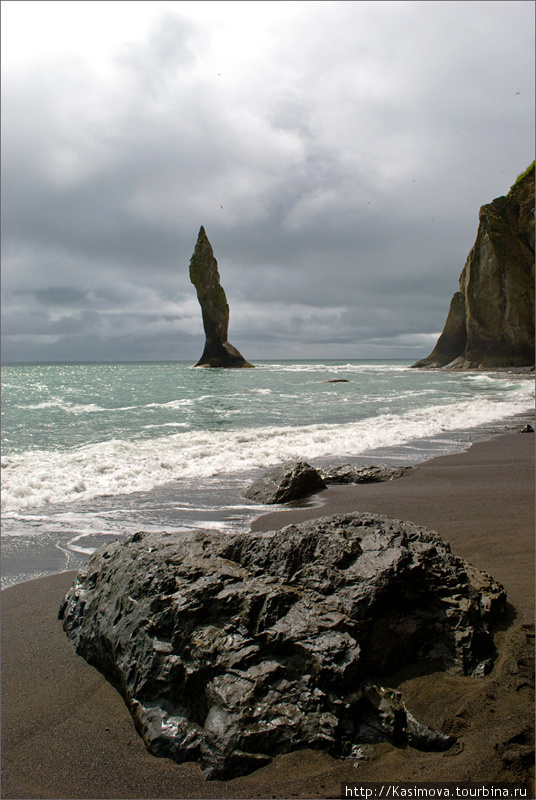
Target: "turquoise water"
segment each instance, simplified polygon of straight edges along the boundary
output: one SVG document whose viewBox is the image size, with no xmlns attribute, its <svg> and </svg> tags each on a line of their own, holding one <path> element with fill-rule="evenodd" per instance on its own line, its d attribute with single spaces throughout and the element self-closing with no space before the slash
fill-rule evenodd
<svg viewBox="0 0 536 800">
<path fill-rule="evenodd" d="M 263 470 L 285 460 L 304 459 L 317 466 L 327 463 L 397 461 L 413 463 L 438 453 L 460 451 L 483 426 L 501 427 L 502 421 L 534 409 L 534 382 L 524 375 L 484 373 L 447 373 L 409 369 L 409 361 L 305 362 L 259 363 L 254 370 L 198 370 L 185 363 L 77 364 L 63 365 L 5 365 L 2 371 L 2 432 L 3 586 L 26 577 L 77 566 L 105 537 L 126 536 L 140 529 L 176 529 L 212 525 L 227 530 L 245 530 L 252 517 L 263 511 L 240 498 L 244 485 Z"/>
</svg>

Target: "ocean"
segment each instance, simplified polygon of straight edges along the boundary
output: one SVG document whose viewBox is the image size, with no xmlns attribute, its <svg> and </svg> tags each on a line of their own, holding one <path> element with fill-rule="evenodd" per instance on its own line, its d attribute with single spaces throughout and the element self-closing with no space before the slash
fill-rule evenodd
<svg viewBox="0 0 536 800">
<path fill-rule="evenodd" d="M 96 548 L 111 538 L 130 536 L 137 531 L 180 531 L 200 527 L 232 532 L 247 531 L 251 520 L 268 509 L 243 499 L 243 488 L 270 467 L 288 460 L 305 460 L 317 467 L 333 464 L 417 464 L 434 456 L 462 451 L 473 442 L 499 432 L 518 429 L 534 417 L 534 380 L 529 375 L 506 373 L 451 373 L 410 369 L 410 361 L 341 361 L 257 362 L 256 369 L 234 370 L 194 369 L 190 363 L 5 364 L 2 372 L 2 588 L 29 579 L 80 567 Z M 318 496 L 302 503 L 320 503 Z"/>
</svg>

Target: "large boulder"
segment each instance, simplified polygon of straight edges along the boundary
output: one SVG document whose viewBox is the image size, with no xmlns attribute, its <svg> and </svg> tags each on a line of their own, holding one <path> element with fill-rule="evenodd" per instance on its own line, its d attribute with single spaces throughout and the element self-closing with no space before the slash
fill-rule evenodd
<svg viewBox="0 0 536 800">
<path fill-rule="evenodd" d="M 534 207 L 535 175 L 533 163 L 511 188 L 507 196 L 498 198 L 480 208 L 478 234 L 459 279 L 460 291 L 453 296 L 444 329 L 431 354 L 412 366 L 417 367 L 461 369 L 483 369 L 525 367 L 534 365 L 534 297 L 535 283 L 534 238 Z"/>
<path fill-rule="evenodd" d="M 288 462 L 274 468 L 263 475 L 245 490 L 244 497 L 260 504 L 275 504 L 286 503 L 303 498 L 325 489 L 326 485 L 319 472 L 306 462 Z"/>
<path fill-rule="evenodd" d="M 254 367 L 245 360 L 239 351 L 228 342 L 229 308 L 224 290 L 220 283 L 220 278 L 217 262 L 214 257 L 212 248 L 203 227 L 201 227 L 198 235 L 198 239 L 191 259 L 189 268 L 190 278 L 196 289 L 199 302 L 201 306 L 204 329 L 206 338 L 204 352 L 195 367 L 216 367 L 235 368 Z"/>
<path fill-rule="evenodd" d="M 453 555 L 438 534 L 413 524 L 373 515 L 353 513 L 310 521 L 273 532 L 230 536 L 213 531 L 166 534 L 138 533 L 132 539 L 107 544 L 93 555 L 59 609 L 63 624 L 78 653 L 101 670 L 120 689 L 150 752 L 179 761 L 199 759 L 207 778 L 232 778 L 266 764 L 273 756 L 303 748 L 321 748 L 337 756 L 349 756 L 358 744 L 387 739 L 397 745 L 445 750 L 454 740 L 417 722 L 399 694 L 375 683 L 406 664 L 476 676 L 490 670 L 493 650 L 490 626 L 506 606 L 504 589 L 492 578 Z"/>
</svg>

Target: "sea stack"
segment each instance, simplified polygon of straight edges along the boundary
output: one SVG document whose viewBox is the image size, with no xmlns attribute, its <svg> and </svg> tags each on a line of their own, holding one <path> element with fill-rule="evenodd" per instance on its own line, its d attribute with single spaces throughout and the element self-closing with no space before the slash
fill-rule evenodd
<svg viewBox="0 0 536 800">
<path fill-rule="evenodd" d="M 516 181 L 506 196 L 500 197 L 481 207 L 477 237 L 459 279 L 460 291 L 453 296 L 444 329 L 430 355 L 412 366 L 420 368 L 473 369 L 502 369 L 530 367 L 535 363 L 534 336 L 535 332 L 534 317 L 535 265 L 534 208 L 535 176 L 534 162 Z"/>
<path fill-rule="evenodd" d="M 190 262 L 190 278 L 196 289 L 199 302 L 201 306 L 203 323 L 206 339 L 205 346 L 201 359 L 197 362 L 196 367 L 228 368 L 250 368 L 254 366 L 244 359 L 240 352 L 227 341 L 229 317 L 229 308 L 224 290 L 220 283 L 220 278 L 217 262 L 203 226 L 201 226 L 193 255 Z"/>
</svg>

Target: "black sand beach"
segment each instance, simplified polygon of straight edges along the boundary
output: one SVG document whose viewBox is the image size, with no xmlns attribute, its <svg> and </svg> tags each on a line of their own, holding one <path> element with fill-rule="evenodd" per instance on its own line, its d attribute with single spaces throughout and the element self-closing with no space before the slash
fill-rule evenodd
<svg viewBox="0 0 536 800">
<path fill-rule="evenodd" d="M 534 435 L 511 434 L 473 445 L 468 452 L 435 459 L 389 483 L 330 488 L 321 495 L 322 505 L 274 512 L 255 521 L 254 529 L 269 530 L 309 518 L 348 511 L 375 512 L 423 524 L 439 532 L 451 544 L 453 551 L 500 580 L 508 591 L 509 613 L 495 637 L 499 657 L 491 674 L 481 679 L 455 677 L 444 674 L 394 674 L 388 684 L 402 689 L 409 708 L 422 721 L 459 737 L 459 743 L 445 753 L 428 753 L 378 744 L 373 757 L 356 768 L 351 760 L 338 761 L 321 752 L 298 752 L 276 758 L 271 764 L 249 776 L 225 782 L 206 782 L 197 764 L 178 765 L 148 754 L 119 695 L 97 671 L 75 654 L 57 619 L 59 605 L 75 574 L 65 573 L 13 586 L 2 592 L 2 798 L 338 798 L 342 781 L 525 781 L 533 771 L 534 661 Z"/>
</svg>

